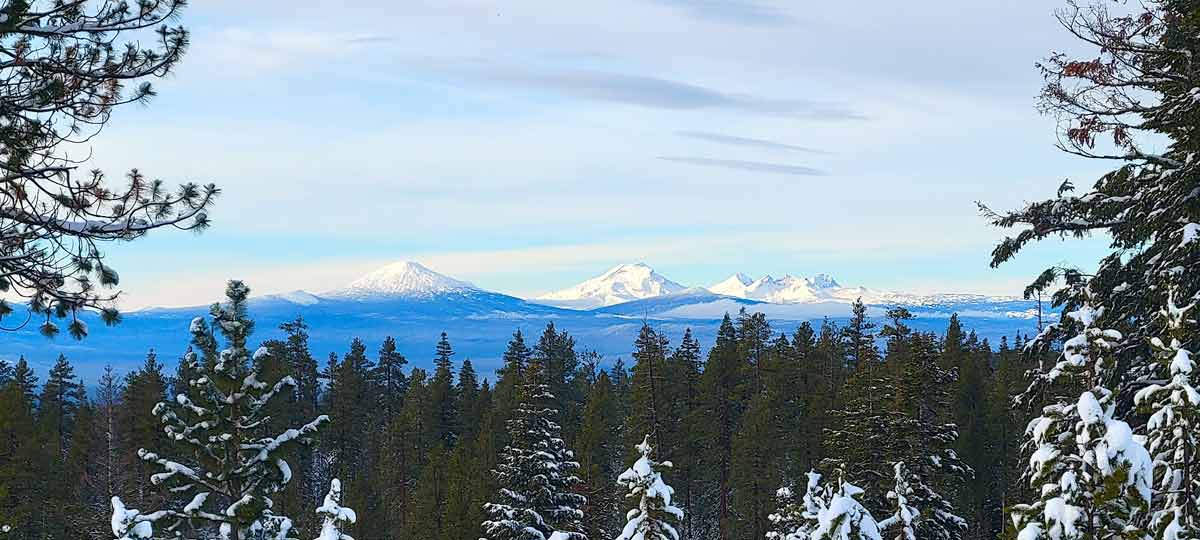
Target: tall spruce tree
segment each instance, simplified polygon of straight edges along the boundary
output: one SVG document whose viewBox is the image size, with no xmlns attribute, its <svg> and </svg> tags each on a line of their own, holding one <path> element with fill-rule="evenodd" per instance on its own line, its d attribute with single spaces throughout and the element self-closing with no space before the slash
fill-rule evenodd
<svg viewBox="0 0 1200 540">
<path fill-rule="evenodd" d="M 134 522 L 165 522 L 164 531 L 175 531 L 198 522 L 218 529 L 222 537 L 233 540 L 261 538 L 280 539 L 291 538 L 291 520 L 272 512 L 272 496 L 292 480 L 292 471 L 282 457 L 295 445 L 306 444 L 328 417 L 320 416 L 306 424 L 276 433 L 267 431 L 267 409 L 272 400 L 294 391 L 295 383 L 289 376 L 272 383 L 260 379 L 265 347 L 251 354 L 246 343 L 255 326 L 246 311 L 249 288 L 239 281 L 230 281 L 226 290 L 226 303 L 211 306 L 212 325 L 225 339 L 227 347 L 218 353 L 205 319 L 198 317 L 191 322 L 192 346 L 219 359 L 211 368 L 201 366 L 193 349 L 186 358 L 200 376 L 187 383 L 191 391 L 155 405 L 154 411 L 169 438 L 190 451 L 176 460 L 167 455 L 173 448 L 139 449 L 139 456 L 162 470 L 150 478 L 154 484 L 167 486 L 174 500 L 153 512 L 134 517 Z"/>
<path fill-rule="evenodd" d="M 648 434 L 636 448 L 640 455 L 633 465 L 619 476 L 618 482 L 628 490 L 626 497 L 635 500 L 636 504 L 627 514 L 627 522 L 616 540 L 679 540 L 680 536 L 675 524 L 683 517 L 683 511 L 672 503 L 674 490 L 663 481 L 660 469 L 672 468 L 671 462 L 659 462 L 653 459 L 653 449 L 650 444 L 650 438 Z"/>
<path fill-rule="evenodd" d="M 733 488 L 732 461 L 733 442 L 743 414 L 745 401 L 741 396 L 745 388 L 743 378 L 745 373 L 744 364 L 739 354 L 737 332 L 730 317 L 726 315 L 721 323 L 714 346 L 710 349 L 706 366 L 701 378 L 702 412 L 707 421 L 704 431 L 706 443 L 704 465 L 707 475 L 706 489 L 711 491 L 714 501 L 711 515 L 719 540 L 728 540 L 734 537 L 734 516 L 731 497 Z"/>
<path fill-rule="evenodd" d="M 571 540 L 587 540 L 582 525 L 585 497 L 574 492 L 580 481 L 577 475 L 579 465 L 561 437 L 561 429 L 555 419 L 558 413 L 553 407 L 555 399 L 549 390 L 545 368 L 535 356 L 526 368 L 524 381 L 517 408 L 508 424 L 509 443 L 504 449 L 494 474 L 500 488 L 492 501 L 483 506 L 488 517 L 482 524 L 485 539 L 492 540 L 547 540 L 557 532 Z"/>
</svg>

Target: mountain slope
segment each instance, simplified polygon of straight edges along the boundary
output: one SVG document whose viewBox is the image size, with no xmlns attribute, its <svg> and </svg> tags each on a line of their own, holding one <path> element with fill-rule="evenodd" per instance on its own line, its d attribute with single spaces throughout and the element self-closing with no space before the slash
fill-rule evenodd
<svg viewBox="0 0 1200 540">
<path fill-rule="evenodd" d="M 686 287 L 662 276 L 644 263 L 619 265 L 594 278 L 587 280 L 572 287 L 537 297 L 532 300 L 543 304 L 574 309 L 593 309 L 646 298 L 651 298 L 683 291 Z"/>
</svg>

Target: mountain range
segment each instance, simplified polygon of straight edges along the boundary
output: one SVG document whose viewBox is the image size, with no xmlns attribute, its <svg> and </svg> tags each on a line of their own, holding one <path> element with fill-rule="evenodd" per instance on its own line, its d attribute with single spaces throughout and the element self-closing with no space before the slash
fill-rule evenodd
<svg viewBox="0 0 1200 540">
<path fill-rule="evenodd" d="M 280 337 L 279 324 L 301 316 L 309 324 L 310 348 L 318 358 L 347 350 L 351 340 L 358 336 L 373 352 L 387 335 L 395 337 L 399 348 L 415 366 L 428 366 L 438 334 L 447 331 L 460 359 L 469 358 L 485 373 L 497 368 L 503 351 L 514 330 L 524 331 L 531 346 L 548 322 L 574 335 L 579 350 L 595 350 L 609 360 L 628 355 L 641 324 L 648 322 L 676 342 L 685 328 L 691 328 L 704 345 L 710 344 L 722 316 L 744 310 L 767 314 L 776 330 L 790 333 L 802 322 L 829 318 L 837 322 L 850 316 L 850 302 L 862 297 L 871 317 L 880 317 L 889 306 L 906 305 L 917 317 L 911 325 L 920 330 L 941 332 L 951 313 L 958 313 L 966 326 L 991 339 L 1036 329 L 1037 304 L 1016 298 L 979 295 L 918 295 L 844 286 L 827 274 L 754 278 L 740 273 L 707 287 L 689 287 L 666 278 L 644 263 L 620 265 L 572 287 L 526 300 L 486 289 L 436 272 L 412 261 L 392 263 L 357 279 L 339 289 L 318 293 L 299 291 L 253 297 L 249 313 L 256 319 L 256 341 Z M 50 366 L 59 353 L 67 355 L 86 379 L 93 380 L 106 363 L 123 370 L 140 365 L 151 348 L 168 367 L 187 349 L 189 321 L 208 312 L 206 307 L 150 308 L 126 313 L 120 326 L 108 329 L 91 314 L 84 315 L 92 333 L 81 342 L 62 336 L 49 340 L 30 330 L 2 335 L 7 344 L 0 358 L 11 359 L 24 354 L 40 371 Z"/>
</svg>

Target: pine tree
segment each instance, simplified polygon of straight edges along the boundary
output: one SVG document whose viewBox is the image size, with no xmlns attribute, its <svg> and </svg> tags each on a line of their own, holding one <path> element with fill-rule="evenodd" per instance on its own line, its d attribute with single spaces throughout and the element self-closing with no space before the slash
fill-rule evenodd
<svg viewBox="0 0 1200 540">
<path fill-rule="evenodd" d="M 714 346 L 710 349 L 705 369 L 701 377 L 702 413 L 707 420 L 704 435 L 707 445 L 703 462 L 708 474 L 708 484 L 715 501 L 711 519 L 715 519 L 718 540 L 728 540 L 733 537 L 733 516 L 731 499 L 733 484 L 731 459 L 735 434 L 741 420 L 744 402 L 741 396 L 745 387 L 743 383 L 744 364 L 739 355 L 736 330 L 730 317 L 726 315 L 721 323 Z"/>
<path fill-rule="evenodd" d="M 879 354 L 875 346 L 875 336 L 873 332 L 876 325 L 867 318 L 867 309 L 860 296 L 852 305 L 852 317 L 842 331 L 847 353 L 847 369 L 854 370 L 860 366 L 879 361 Z"/>
<path fill-rule="evenodd" d="M 731 461 L 732 490 L 731 507 L 738 517 L 735 526 L 735 538 L 763 538 L 771 528 L 769 517 L 775 494 L 780 485 L 779 473 L 782 468 L 779 460 L 783 454 L 769 394 L 762 392 L 752 398 L 742 419 L 741 425 L 733 441 Z"/>
<path fill-rule="evenodd" d="M 329 492 L 325 496 L 323 504 L 316 509 L 316 514 L 322 518 L 321 530 L 317 540 L 355 540 L 344 531 L 347 527 L 356 523 L 357 517 L 353 509 L 342 506 L 342 488 L 339 480 L 335 478 L 331 480 Z"/>
<path fill-rule="evenodd" d="M 556 398 L 555 406 L 560 412 L 560 421 L 565 439 L 573 440 L 580 428 L 584 396 L 574 381 L 579 368 L 579 359 L 575 349 L 575 340 L 565 331 L 558 331 L 553 322 L 549 322 L 534 347 L 532 354 L 539 357 L 547 371 L 547 382 L 551 392 Z"/>
<path fill-rule="evenodd" d="M 658 462 L 653 459 L 649 434 L 635 449 L 641 454 L 633 466 L 619 476 L 618 482 L 630 491 L 626 497 L 637 500 L 637 505 L 626 514 L 627 522 L 617 540 L 679 540 L 680 536 L 675 526 L 683 516 L 683 511 L 672 503 L 674 490 L 663 481 L 659 468 L 671 468 L 671 462 Z"/>
<path fill-rule="evenodd" d="M 1112 391 L 1100 384 L 1115 367 L 1108 353 L 1121 336 L 1119 332 L 1099 326 L 1105 311 L 1085 306 L 1067 314 L 1081 329 L 1080 334 L 1066 342 L 1062 358 L 1043 375 L 1042 381 L 1052 383 L 1071 378 L 1081 379 L 1086 388 L 1074 401 L 1062 397 L 1043 408 L 1042 415 L 1031 423 L 1027 431 L 1032 449 L 1028 474 L 1036 499 L 1032 503 L 1013 505 L 1013 520 L 1022 540 L 1052 539 L 1125 538 L 1140 535 L 1137 517 L 1151 504 L 1152 463 L 1150 455 L 1134 436 L 1129 425 L 1114 418 L 1115 406 Z"/>
<path fill-rule="evenodd" d="M 910 475 L 910 503 L 917 508 L 923 517 L 916 523 L 917 537 L 933 540 L 953 540 L 962 538 L 967 531 L 967 522 L 957 514 L 953 504 L 965 484 L 974 474 L 970 467 L 963 463 L 957 454 L 958 432 L 949 410 L 949 390 L 954 383 L 954 375 L 939 367 L 936 349 L 936 338 L 930 334 L 914 334 L 897 344 L 908 356 L 897 359 L 903 363 L 897 384 L 896 406 L 904 414 L 892 431 L 900 447 L 891 459 L 903 461 Z"/>
<path fill-rule="evenodd" d="M 155 352 L 152 348 L 148 353 L 142 366 L 127 376 L 121 398 L 120 435 L 122 442 L 122 466 L 130 477 L 132 490 L 124 492 L 125 498 L 140 508 L 158 507 L 163 501 L 163 493 L 148 482 L 152 466 L 137 455 L 139 448 L 165 448 L 174 443 L 164 433 L 159 421 L 152 413 L 157 404 L 167 399 L 168 380 L 163 373 L 163 366 L 158 360 Z"/>
<path fill-rule="evenodd" d="M 547 540 L 554 532 L 565 534 L 569 540 L 587 540 L 582 528 L 584 496 L 572 492 L 580 482 L 576 472 L 579 467 L 560 435 L 560 428 L 555 421 L 554 396 L 549 392 L 544 365 L 535 357 L 527 367 L 518 406 L 508 424 L 510 443 L 505 447 L 495 473 L 500 489 L 493 501 L 483 505 L 488 518 L 481 526 L 487 540 Z"/>
<path fill-rule="evenodd" d="M 7 301 L 20 297 L 46 337 L 59 333 L 57 321 L 68 320 L 67 333 L 79 340 L 87 334 L 87 327 L 78 316 L 82 310 L 99 310 L 105 323 L 117 324 L 118 275 L 107 263 L 101 246 L 136 240 L 158 228 L 203 229 L 209 224 L 207 210 L 218 192 L 217 187 L 187 183 L 173 190 L 133 169 L 125 186 L 111 183 L 100 170 L 81 171 L 72 145 L 99 135 L 117 108 L 130 103 L 144 103 L 156 93 L 150 82 L 173 73 L 189 44 L 189 31 L 176 23 L 187 3 L 183 0 L 164 0 L 131 7 L 129 3 L 63 3 L 21 0 L 2 4 L 7 49 L 20 49 L 22 60 L 5 65 L 0 100 L 7 105 L 0 112 L 0 145 L 6 156 L 0 164 L 0 174 L 6 181 L 0 209 L 0 286 L 7 294 L 0 302 L 0 318 L 14 311 Z M 156 29 L 152 39 L 141 32 L 146 29 Z"/>
<path fill-rule="evenodd" d="M 154 411 L 172 440 L 189 448 L 192 455 L 182 458 L 194 463 L 192 467 L 145 447 L 138 452 L 142 459 L 159 467 L 162 471 L 150 477 L 154 484 L 167 486 L 172 496 L 191 498 L 183 507 L 172 504 L 135 519 L 168 522 L 165 530 L 174 531 L 188 523 L 203 523 L 219 528 L 223 537 L 234 540 L 257 538 L 290 538 L 291 523 L 287 516 L 273 514 L 271 496 L 281 490 L 292 478 L 291 469 L 282 458 L 292 446 L 309 443 L 309 439 L 329 417 L 321 416 L 303 426 L 278 433 L 267 433 L 265 410 L 272 400 L 294 390 L 295 381 L 286 377 L 272 384 L 259 379 L 265 347 L 251 355 L 246 342 L 255 325 L 246 312 L 249 289 L 240 281 L 230 281 L 226 290 L 227 303 L 211 307 L 212 324 L 225 338 L 228 346 L 217 354 L 218 362 L 210 368 L 201 368 L 194 352 L 190 350 L 186 359 L 203 375 L 189 382 L 190 392 L 156 405 Z M 198 317 L 192 321 L 193 347 L 197 349 L 213 348 L 205 320 Z"/>
<path fill-rule="evenodd" d="M 667 392 L 667 370 L 666 363 L 668 343 L 665 337 L 661 336 L 644 322 L 634 345 L 635 349 L 633 356 L 635 363 L 632 369 L 630 404 L 631 414 L 627 422 L 626 447 L 634 448 L 637 444 L 636 440 L 627 440 L 631 437 L 640 437 L 650 433 L 652 441 L 670 455 L 672 449 L 668 446 L 664 447 L 664 438 L 670 443 L 669 436 L 664 436 L 668 419 L 667 407 L 671 400 Z"/>
<path fill-rule="evenodd" d="M 38 378 L 24 356 L 20 356 L 13 369 L 12 379 L 25 396 L 29 403 L 36 405 Z"/>
<path fill-rule="evenodd" d="M 619 514 L 617 486 L 614 482 L 623 453 L 619 446 L 621 421 L 613 385 L 606 371 L 601 371 L 589 389 L 584 411 L 581 431 L 575 442 L 575 453 L 580 463 L 581 491 L 586 500 L 583 510 L 583 532 L 590 538 L 604 538 L 621 525 L 616 521 Z"/>
<path fill-rule="evenodd" d="M 781 487 L 776 494 L 776 511 L 769 516 L 773 527 L 766 535 L 767 540 L 809 540 L 813 532 L 817 528 L 819 516 L 834 494 L 829 487 L 821 485 L 821 475 L 813 469 L 806 474 L 805 492 L 799 500 L 796 499 L 796 493 L 792 486 Z"/>
<path fill-rule="evenodd" d="M 436 347 L 435 364 L 435 369 L 433 377 L 429 384 L 430 404 L 433 408 L 433 422 L 432 427 L 437 438 L 444 442 L 447 448 L 452 447 L 457 439 L 460 427 L 458 423 L 457 400 L 454 384 L 455 371 L 452 358 L 454 353 L 445 332 L 443 332 Z"/>
<path fill-rule="evenodd" d="M 396 341 L 393 337 L 387 336 L 380 348 L 374 372 L 372 378 L 379 387 L 380 395 L 380 402 L 382 415 L 381 420 L 384 425 L 390 425 L 395 416 L 399 414 L 408 385 L 403 369 L 408 362 L 404 356 L 397 351 Z"/>
<path fill-rule="evenodd" d="M 857 501 L 856 497 L 862 494 L 862 489 L 843 480 L 839 480 L 838 487 L 830 495 L 828 501 L 821 501 L 817 503 L 815 526 L 809 536 L 810 540 L 882 540 L 878 523 L 868 510 Z"/>
<path fill-rule="evenodd" d="M 907 469 L 903 462 L 897 462 L 894 466 L 894 486 L 888 493 L 888 498 L 894 501 L 894 512 L 891 517 L 879 522 L 879 528 L 883 530 L 895 527 L 895 540 L 918 540 L 918 530 L 916 524 L 920 516 L 919 510 L 910 504 L 910 499 L 916 495 L 910 484 L 911 478 Z"/>
<path fill-rule="evenodd" d="M 367 357 L 365 345 L 360 339 L 356 338 L 351 341 L 350 349 L 339 362 L 335 356 L 331 356 L 326 375 L 329 381 L 325 393 L 324 413 L 338 420 L 322 431 L 322 448 L 329 453 L 329 474 L 340 479 L 347 487 L 359 490 L 352 493 L 360 497 L 365 491 L 365 486 L 360 485 L 368 470 L 367 441 L 363 435 L 368 431 L 373 419 L 373 412 L 364 406 L 374 395 L 369 381 L 373 365 Z"/>
<path fill-rule="evenodd" d="M 1164 311 L 1167 339 L 1154 338 L 1153 345 L 1159 352 L 1158 356 L 1167 382 L 1148 386 L 1137 393 L 1135 403 L 1151 413 L 1146 426 L 1147 447 L 1154 460 L 1157 491 L 1151 505 L 1150 527 L 1156 538 L 1179 539 L 1200 537 L 1200 455 L 1200 394 L 1195 387 L 1196 367 L 1190 350 L 1186 349 L 1184 343 L 1195 331 L 1195 320 L 1186 315 L 1196 304 L 1182 307 L 1175 305 L 1172 299 Z"/>
<path fill-rule="evenodd" d="M 80 411 L 86 400 L 82 385 L 74 380 L 74 369 L 64 355 L 60 354 L 47 379 L 40 396 L 37 417 L 39 428 L 39 438 L 44 450 L 37 455 L 36 461 L 27 465 L 34 468 L 43 479 L 39 495 L 41 499 L 41 535 L 48 540 L 66 539 L 75 532 L 71 528 L 77 501 L 76 487 L 78 483 L 80 471 L 76 464 L 68 460 L 72 445 L 72 441 Z"/>
<path fill-rule="evenodd" d="M 673 388 L 671 392 L 672 397 L 670 421 L 674 427 L 676 446 L 672 459 L 675 464 L 674 475 L 679 504 L 685 511 L 680 527 L 681 537 L 696 538 L 698 520 L 693 514 L 700 509 L 702 475 L 703 427 L 707 421 L 703 416 L 701 408 L 701 373 L 703 368 L 700 345 L 689 328 L 685 330 L 679 345 L 668 359 L 668 380 Z"/>
<path fill-rule="evenodd" d="M 1103 236 L 1111 239 L 1110 250 L 1091 277 L 1078 270 L 1053 267 L 1046 270 L 1026 291 L 1028 297 L 1050 289 L 1062 277 L 1068 286 L 1055 293 L 1054 302 L 1074 311 L 1085 304 L 1106 309 L 1111 326 L 1122 334 L 1121 347 L 1113 350 L 1119 363 L 1131 362 L 1114 389 L 1119 392 L 1145 375 L 1142 369 L 1154 367 L 1146 346 L 1156 330 L 1152 322 L 1171 292 L 1178 298 L 1194 298 L 1200 290 L 1200 280 L 1178 269 L 1195 268 L 1200 261 L 1200 247 L 1196 243 L 1200 215 L 1190 202 L 1196 181 L 1197 141 L 1193 121 L 1200 105 L 1194 98 L 1200 83 L 1191 73 L 1195 48 L 1200 44 L 1199 6 L 1187 1 L 1159 0 L 1141 3 L 1127 10 L 1071 3 L 1057 15 L 1062 26 L 1086 48 L 1081 57 L 1058 52 L 1039 64 L 1045 79 L 1041 108 L 1054 114 L 1060 123 L 1061 149 L 1074 155 L 1118 164 L 1100 177 L 1089 190 L 1077 195 L 1073 183 L 1065 180 L 1054 198 L 1030 203 L 1016 211 L 999 214 L 982 207 L 995 226 L 1020 229 L 997 245 L 992 254 L 993 267 L 1012 259 L 1031 243 L 1048 238 Z M 1068 338 L 1060 326 L 1049 330 Z M 1090 280 L 1096 287 L 1083 286 Z"/>
<path fill-rule="evenodd" d="M 12 529 L 5 538 L 20 540 L 32 540 L 41 538 L 38 522 L 41 512 L 38 501 L 30 495 L 40 493 L 42 479 L 30 465 L 43 454 L 37 435 L 37 428 L 34 415 L 34 405 L 22 384 L 16 378 L 0 389 L 0 521 Z"/>
</svg>

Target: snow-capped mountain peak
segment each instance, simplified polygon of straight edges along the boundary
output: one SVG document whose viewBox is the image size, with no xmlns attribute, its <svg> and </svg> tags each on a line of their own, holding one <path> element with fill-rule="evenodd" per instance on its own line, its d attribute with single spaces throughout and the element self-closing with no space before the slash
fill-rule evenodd
<svg viewBox="0 0 1200 540">
<path fill-rule="evenodd" d="M 843 290 L 837 281 L 827 274 L 818 274 L 809 278 L 802 278 L 788 274 L 778 279 L 768 274 L 753 280 L 741 273 L 709 287 L 712 293 L 773 303 L 799 303 L 818 302 L 830 300 L 840 300 L 838 293 Z"/>
<path fill-rule="evenodd" d="M 709 287 L 708 290 L 713 293 L 730 296 L 739 296 L 744 293 L 745 289 L 755 281 L 754 279 L 744 273 L 738 272 L 728 278 Z"/>
<path fill-rule="evenodd" d="M 830 274 L 821 273 L 813 276 L 809 279 L 809 283 L 814 287 L 821 289 L 840 288 L 841 286 Z"/>
<path fill-rule="evenodd" d="M 431 296 L 442 293 L 478 289 L 473 284 L 455 279 L 435 272 L 416 262 L 408 261 L 401 261 L 384 266 L 353 281 L 345 288 L 331 293 L 337 296 Z"/>
<path fill-rule="evenodd" d="M 578 309 L 589 309 L 617 304 L 633 300 L 661 296 L 682 291 L 687 287 L 661 276 L 645 263 L 634 263 L 615 266 L 599 276 L 580 283 L 572 287 L 537 297 L 536 301 L 545 304 Z"/>
</svg>

